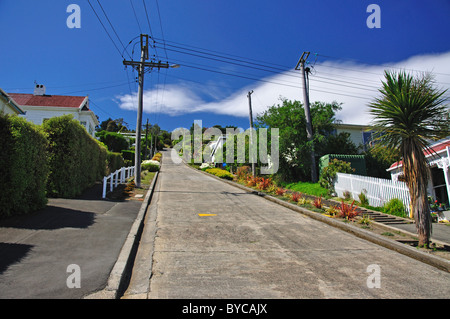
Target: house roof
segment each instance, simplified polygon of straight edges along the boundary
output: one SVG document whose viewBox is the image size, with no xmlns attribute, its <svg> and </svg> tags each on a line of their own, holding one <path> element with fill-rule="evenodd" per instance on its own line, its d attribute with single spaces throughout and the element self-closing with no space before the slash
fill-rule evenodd
<svg viewBox="0 0 450 319">
<path fill-rule="evenodd" d="M 61 107 L 80 108 L 87 97 L 83 96 L 73 96 L 51 95 L 40 95 L 17 93 L 8 93 L 9 96 L 18 104 L 22 106 L 40 106 Z"/>
<path fill-rule="evenodd" d="M 448 147 L 450 147 L 450 139 L 448 139 L 439 142 L 430 146 L 430 149 L 426 149 L 423 151 L 426 157 L 428 157 L 436 154 L 437 153 L 444 151 Z M 402 161 L 399 161 L 394 163 L 387 169 L 389 171 L 402 166 Z"/>
<path fill-rule="evenodd" d="M 7 105 L 16 110 L 18 114 L 24 115 L 25 113 L 19 106 L 17 102 L 16 102 L 11 98 L 9 94 L 8 94 L 0 88 L 0 96 L 2 96 L 6 102 Z"/>
</svg>

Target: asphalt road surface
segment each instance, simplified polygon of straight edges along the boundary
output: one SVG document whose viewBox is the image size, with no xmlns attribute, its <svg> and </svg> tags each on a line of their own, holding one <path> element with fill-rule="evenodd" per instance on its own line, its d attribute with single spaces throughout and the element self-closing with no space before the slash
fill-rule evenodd
<svg viewBox="0 0 450 319">
<path fill-rule="evenodd" d="M 170 156 L 170 150 L 164 153 L 162 168 L 149 210 L 131 284 L 125 298 L 275 298 L 346 298 L 450 298 L 450 274 L 411 258 L 364 240 L 232 186 L 182 164 L 174 164 Z"/>
<path fill-rule="evenodd" d="M 104 288 L 126 238 L 141 206 L 141 201 L 130 201 L 116 202 L 101 200 L 101 186 L 97 185 L 87 191 L 78 199 L 50 199 L 46 208 L 31 214 L 15 217 L 0 221 L 0 298 L 4 299 L 80 299 L 89 294 Z"/>
</svg>

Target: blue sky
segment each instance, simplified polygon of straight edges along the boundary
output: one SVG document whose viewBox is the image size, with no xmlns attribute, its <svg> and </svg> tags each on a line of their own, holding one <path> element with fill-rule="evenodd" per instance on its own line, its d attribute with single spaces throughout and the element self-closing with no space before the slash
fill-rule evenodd
<svg viewBox="0 0 450 319">
<path fill-rule="evenodd" d="M 320 0 L 316 1 L 284 0 L 277 1 L 251 0 L 158 0 L 57 0 L 28 1 L 22 0 L 0 0 L 1 60 L 0 87 L 7 92 L 33 93 L 34 81 L 47 86 L 47 94 L 90 95 L 91 109 L 103 120 L 109 118 L 124 118 L 132 130 L 136 126 L 137 86 L 135 79 L 138 74 L 129 67 L 125 69 L 122 58 L 139 60 L 139 45 L 136 38 L 141 32 L 153 36 L 155 48 L 150 49 L 151 58 L 165 62 L 181 64 L 180 68 L 156 70 L 145 74 L 144 119 L 169 131 L 179 127 L 190 127 L 194 120 L 202 120 L 204 127 L 215 125 L 234 125 L 244 128 L 249 127 L 247 91 L 253 90 L 252 103 L 254 116 L 279 101 L 280 97 L 303 100 L 300 73 L 294 69 L 302 52 L 311 51 L 308 62 L 312 69 L 310 79 L 311 101 L 341 102 L 343 109 L 337 116 L 345 123 L 368 124 L 367 104 L 377 93 L 383 70 L 387 68 L 434 72 L 438 87 L 450 89 L 450 0 L 421 1 L 411 0 L 382 1 L 378 0 Z M 81 7 L 81 28 L 67 28 L 66 21 L 69 15 L 66 10 L 71 3 Z M 368 29 L 366 21 L 371 13 L 366 12 L 367 6 L 372 3 L 380 6 L 381 28 Z"/>
</svg>

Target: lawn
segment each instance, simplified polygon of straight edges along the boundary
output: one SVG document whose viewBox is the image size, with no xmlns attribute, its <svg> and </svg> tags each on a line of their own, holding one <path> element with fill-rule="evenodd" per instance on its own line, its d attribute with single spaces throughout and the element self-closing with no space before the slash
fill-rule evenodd
<svg viewBox="0 0 450 319">
<path fill-rule="evenodd" d="M 317 183 L 301 182 L 298 182 L 294 183 L 286 184 L 284 187 L 290 190 L 306 194 L 325 197 L 327 194 L 327 189 L 326 189 L 322 187 Z"/>
</svg>

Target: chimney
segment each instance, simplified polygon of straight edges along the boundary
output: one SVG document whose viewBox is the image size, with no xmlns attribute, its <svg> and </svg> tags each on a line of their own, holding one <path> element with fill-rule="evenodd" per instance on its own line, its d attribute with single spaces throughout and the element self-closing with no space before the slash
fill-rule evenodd
<svg viewBox="0 0 450 319">
<path fill-rule="evenodd" d="M 44 85 L 40 84 L 36 84 L 34 90 L 34 95 L 45 95 L 45 93 L 46 89 Z"/>
</svg>

